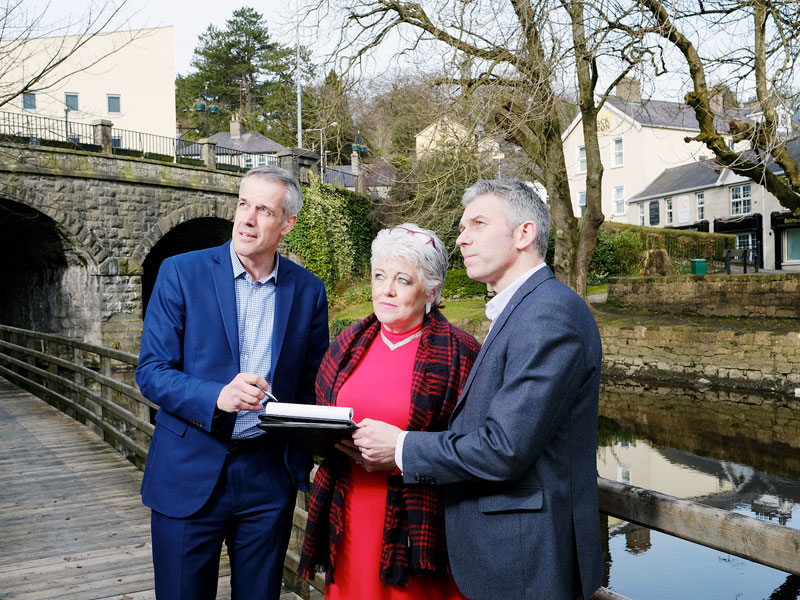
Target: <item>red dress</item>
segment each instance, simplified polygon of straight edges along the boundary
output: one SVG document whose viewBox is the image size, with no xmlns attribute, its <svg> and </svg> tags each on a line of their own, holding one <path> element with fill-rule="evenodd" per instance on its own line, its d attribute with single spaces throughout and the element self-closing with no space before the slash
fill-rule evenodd
<svg viewBox="0 0 800 600">
<path fill-rule="evenodd" d="M 423 599 L 428 600 L 463 599 L 451 577 L 445 579 L 411 575 L 405 588 L 386 585 L 380 581 L 379 572 L 386 499 L 390 470 L 369 473 L 357 465 L 353 465 L 350 474 L 352 486 L 344 501 L 344 529 L 337 550 L 333 584 L 326 587 L 325 600 L 388 600 Z M 419 337 L 410 340 L 392 351 L 378 334 L 361 361 L 339 391 L 337 405 L 353 407 L 356 422 L 368 417 L 390 423 L 403 429 L 407 426 L 410 408 L 412 375 L 414 360 L 419 344 Z M 382 328 L 382 333 L 393 344 L 407 340 L 421 330 L 421 326 L 400 334 L 394 334 Z"/>
</svg>

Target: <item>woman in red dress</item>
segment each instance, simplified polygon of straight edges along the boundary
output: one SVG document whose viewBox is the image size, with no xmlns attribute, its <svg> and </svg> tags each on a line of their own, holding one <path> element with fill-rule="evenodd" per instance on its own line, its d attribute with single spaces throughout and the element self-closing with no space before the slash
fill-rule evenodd
<svg viewBox="0 0 800 600">
<path fill-rule="evenodd" d="M 391 423 L 403 429 L 444 431 L 480 347 L 476 339 L 447 322 L 438 307 L 448 263 L 447 250 L 434 232 L 408 224 L 380 231 L 372 245 L 372 290 L 373 314 L 343 332 L 331 346 L 322 363 L 316 383 L 317 404 L 353 407 L 356 423 L 367 417 Z M 322 463 L 314 479 L 300 570 L 302 577 L 311 578 L 316 570 L 326 571 L 326 600 L 462 599 L 449 571 L 444 525 L 444 506 L 439 492 L 429 485 L 405 485 L 398 471 L 368 472 L 361 467 L 357 452 L 346 447 Z"/>
</svg>

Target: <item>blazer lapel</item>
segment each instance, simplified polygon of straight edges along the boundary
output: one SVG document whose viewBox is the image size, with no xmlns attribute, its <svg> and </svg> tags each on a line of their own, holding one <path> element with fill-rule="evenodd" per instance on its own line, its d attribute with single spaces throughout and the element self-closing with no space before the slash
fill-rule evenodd
<svg viewBox="0 0 800 600">
<path fill-rule="evenodd" d="M 477 371 L 485 356 L 489 351 L 493 342 L 503 329 L 506 323 L 515 309 L 526 296 L 535 290 L 540 283 L 554 276 L 550 268 L 545 266 L 531 276 L 517 291 L 493 324 L 489 333 L 483 343 L 474 363 L 455 408 L 451 420 L 459 410 L 468 393 Z"/>
<path fill-rule="evenodd" d="M 233 277 L 233 271 L 229 248 L 231 241 L 219 247 L 219 251 L 215 258 L 215 263 L 213 267 L 213 277 L 216 294 L 226 334 L 232 354 L 235 358 L 237 366 L 239 362 L 238 323 L 236 309 L 236 300 Z"/>
<path fill-rule="evenodd" d="M 276 287 L 276 296 L 273 332 L 270 381 L 274 381 L 274 374 L 288 326 L 290 314 L 293 302 L 295 287 L 295 280 L 290 261 L 283 257 L 279 257 L 278 283 Z"/>
</svg>

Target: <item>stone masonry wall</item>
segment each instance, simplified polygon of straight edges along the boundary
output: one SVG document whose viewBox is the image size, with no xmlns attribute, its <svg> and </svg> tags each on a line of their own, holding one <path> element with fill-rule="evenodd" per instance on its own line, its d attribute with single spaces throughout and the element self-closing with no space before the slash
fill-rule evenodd
<svg viewBox="0 0 800 600">
<path fill-rule="evenodd" d="M 661 327 L 632 326 L 626 327 L 604 325 L 600 327 L 604 355 L 603 364 L 605 377 L 623 376 L 644 377 L 676 381 L 691 385 L 747 389 L 764 391 L 772 390 L 794 397 L 800 389 L 800 331 L 783 334 L 764 332 L 740 333 L 679 326 Z"/>
<path fill-rule="evenodd" d="M 800 273 L 758 274 L 656 277 L 630 278 L 613 278 L 609 280 L 608 301 L 621 307 L 673 314 L 694 314 L 707 316 L 800 318 Z"/>
<path fill-rule="evenodd" d="M 55 297 L 57 325 L 45 330 L 81 338 L 89 342 L 131 351 L 137 351 L 142 325 L 141 276 L 144 259 L 159 240 L 177 225 L 197 218 L 233 219 L 240 176 L 219 171 L 118 156 L 107 156 L 68 150 L 21 146 L 0 152 L 0 198 L 24 204 L 33 208 L 55 221 L 78 264 L 65 271 Z M 55 287 L 42 292 L 56 293 Z"/>
</svg>

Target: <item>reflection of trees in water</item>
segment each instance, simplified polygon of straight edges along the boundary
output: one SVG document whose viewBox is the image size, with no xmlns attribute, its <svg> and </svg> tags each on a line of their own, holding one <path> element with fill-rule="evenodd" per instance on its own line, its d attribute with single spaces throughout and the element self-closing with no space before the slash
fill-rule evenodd
<svg viewBox="0 0 800 600">
<path fill-rule="evenodd" d="M 658 385 L 649 386 L 630 381 L 606 382 L 602 386 L 600 398 L 600 415 L 614 420 L 617 424 L 600 423 L 599 438 L 608 441 L 631 441 L 618 436 L 649 439 L 655 445 L 681 449 L 700 456 L 747 465 L 756 469 L 800 479 L 800 402 L 794 399 L 724 391 L 675 388 Z"/>
<path fill-rule="evenodd" d="M 788 575 L 786 581 L 770 595 L 768 600 L 796 600 L 800 595 L 800 576 L 792 575 Z"/>
</svg>

